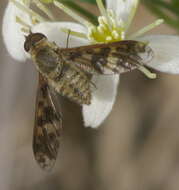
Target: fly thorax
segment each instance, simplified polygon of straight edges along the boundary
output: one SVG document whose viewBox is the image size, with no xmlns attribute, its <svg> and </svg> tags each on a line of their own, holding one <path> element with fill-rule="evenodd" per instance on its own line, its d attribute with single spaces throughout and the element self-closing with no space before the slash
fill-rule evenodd
<svg viewBox="0 0 179 190">
<path fill-rule="evenodd" d="M 35 63 L 38 65 L 36 65 L 40 71 L 41 72 L 44 74 L 48 74 L 48 75 L 52 72 L 56 70 L 58 63 L 59 65 L 60 59 L 58 55 L 50 46 L 45 46 L 47 47 L 44 47 L 38 50 L 38 52 L 36 54 L 35 59 Z"/>
</svg>

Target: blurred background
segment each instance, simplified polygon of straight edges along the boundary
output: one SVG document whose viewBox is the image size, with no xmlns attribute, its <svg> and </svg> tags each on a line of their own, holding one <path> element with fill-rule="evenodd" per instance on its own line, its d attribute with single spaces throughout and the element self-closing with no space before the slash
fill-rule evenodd
<svg viewBox="0 0 179 190">
<path fill-rule="evenodd" d="M 37 73 L 30 61 L 26 63 L 18 63 L 11 58 L 4 46 L 2 36 L 0 36 L 0 56 L 1 60 L 0 65 L 0 189 L 5 190 L 49 190 L 85 190 L 148 190 L 179 190 L 179 90 L 178 86 L 179 82 L 179 76 L 157 73 L 158 77 L 156 80 L 150 80 L 137 71 L 121 75 L 121 82 L 119 86 L 119 91 L 115 105 L 110 115 L 102 125 L 98 129 L 84 128 L 80 107 L 66 100 L 62 100 L 63 118 L 63 136 L 58 158 L 54 170 L 48 173 L 41 170 L 34 159 L 32 149 L 32 141 L 34 118 L 35 101 L 37 82 Z M 154 21 L 157 17 L 150 8 L 141 4 L 138 10 L 131 30 L 134 31 Z M 154 29 L 149 33 L 162 34 L 177 34 L 177 27 L 164 24 Z M 0 0 L 1 4 L 0 9 L 1 28 L 3 14 L 8 1 Z M 91 4 L 81 3 L 81 5 L 93 11 L 94 14 L 98 14 L 96 7 Z M 60 12 L 60 20 L 69 20 L 70 18 Z"/>
</svg>

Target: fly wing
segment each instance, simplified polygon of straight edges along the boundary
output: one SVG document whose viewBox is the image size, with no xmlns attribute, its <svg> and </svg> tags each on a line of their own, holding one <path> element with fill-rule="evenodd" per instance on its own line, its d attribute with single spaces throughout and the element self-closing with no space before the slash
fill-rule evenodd
<svg viewBox="0 0 179 190">
<path fill-rule="evenodd" d="M 137 68 L 146 63 L 150 61 L 153 57 L 153 52 L 151 48 L 145 43 L 137 41 L 129 40 L 125 40 L 127 41 L 122 41 L 105 44 L 101 44 L 85 46 L 78 47 L 76 48 L 60 49 L 59 52 L 62 56 L 65 61 L 69 63 L 77 66 L 84 71 L 91 74 L 111 74 L 127 72 Z"/>
<path fill-rule="evenodd" d="M 56 105 L 56 96 L 55 92 L 51 89 L 49 87 L 45 79 L 40 75 L 39 78 L 39 82 L 37 94 L 36 105 L 35 125 L 34 129 L 33 148 L 35 158 L 38 163 L 42 169 L 49 170 L 52 168 L 55 163 L 57 156 L 60 142 L 60 138 L 62 129 L 62 124 L 61 115 L 59 111 L 59 105 Z"/>
</svg>

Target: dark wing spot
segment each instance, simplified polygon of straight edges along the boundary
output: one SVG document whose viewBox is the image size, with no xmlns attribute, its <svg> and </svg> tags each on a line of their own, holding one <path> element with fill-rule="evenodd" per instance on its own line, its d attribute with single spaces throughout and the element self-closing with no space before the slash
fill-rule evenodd
<svg viewBox="0 0 179 190">
<path fill-rule="evenodd" d="M 75 52 L 70 52 L 69 55 L 69 59 L 72 61 L 74 61 L 76 58 L 81 57 L 81 52 L 77 52 L 79 51 Z"/>
<path fill-rule="evenodd" d="M 107 65 L 107 59 L 109 54 L 111 50 L 110 48 L 106 47 L 107 48 L 102 48 L 99 52 L 95 53 L 92 55 L 92 59 L 91 61 L 94 67 L 98 72 L 102 74 L 103 72 L 104 74 L 104 66 Z"/>
</svg>

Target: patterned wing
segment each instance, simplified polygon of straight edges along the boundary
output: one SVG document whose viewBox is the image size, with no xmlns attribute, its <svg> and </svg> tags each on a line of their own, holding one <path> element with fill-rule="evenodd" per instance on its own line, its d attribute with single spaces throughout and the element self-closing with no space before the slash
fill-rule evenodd
<svg viewBox="0 0 179 190">
<path fill-rule="evenodd" d="M 35 125 L 34 130 L 33 149 L 35 158 L 38 163 L 42 169 L 49 170 L 52 168 L 56 160 L 58 152 L 62 127 L 61 116 L 57 106 L 55 101 L 56 96 L 54 90 L 50 89 L 45 79 L 40 75 L 39 78 L 39 83 L 36 102 L 36 106 Z"/>
<path fill-rule="evenodd" d="M 77 47 L 78 48 L 59 49 L 59 53 L 65 61 L 69 63 L 74 65 L 74 64 L 84 71 L 91 74 L 110 74 L 121 73 L 133 70 L 150 61 L 153 57 L 153 52 L 151 48 L 145 43 L 137 41 L 127 40 L 129 41 L 122 41 L 105 44 L 101 44 L 85 46 Z"/>
</svg>

